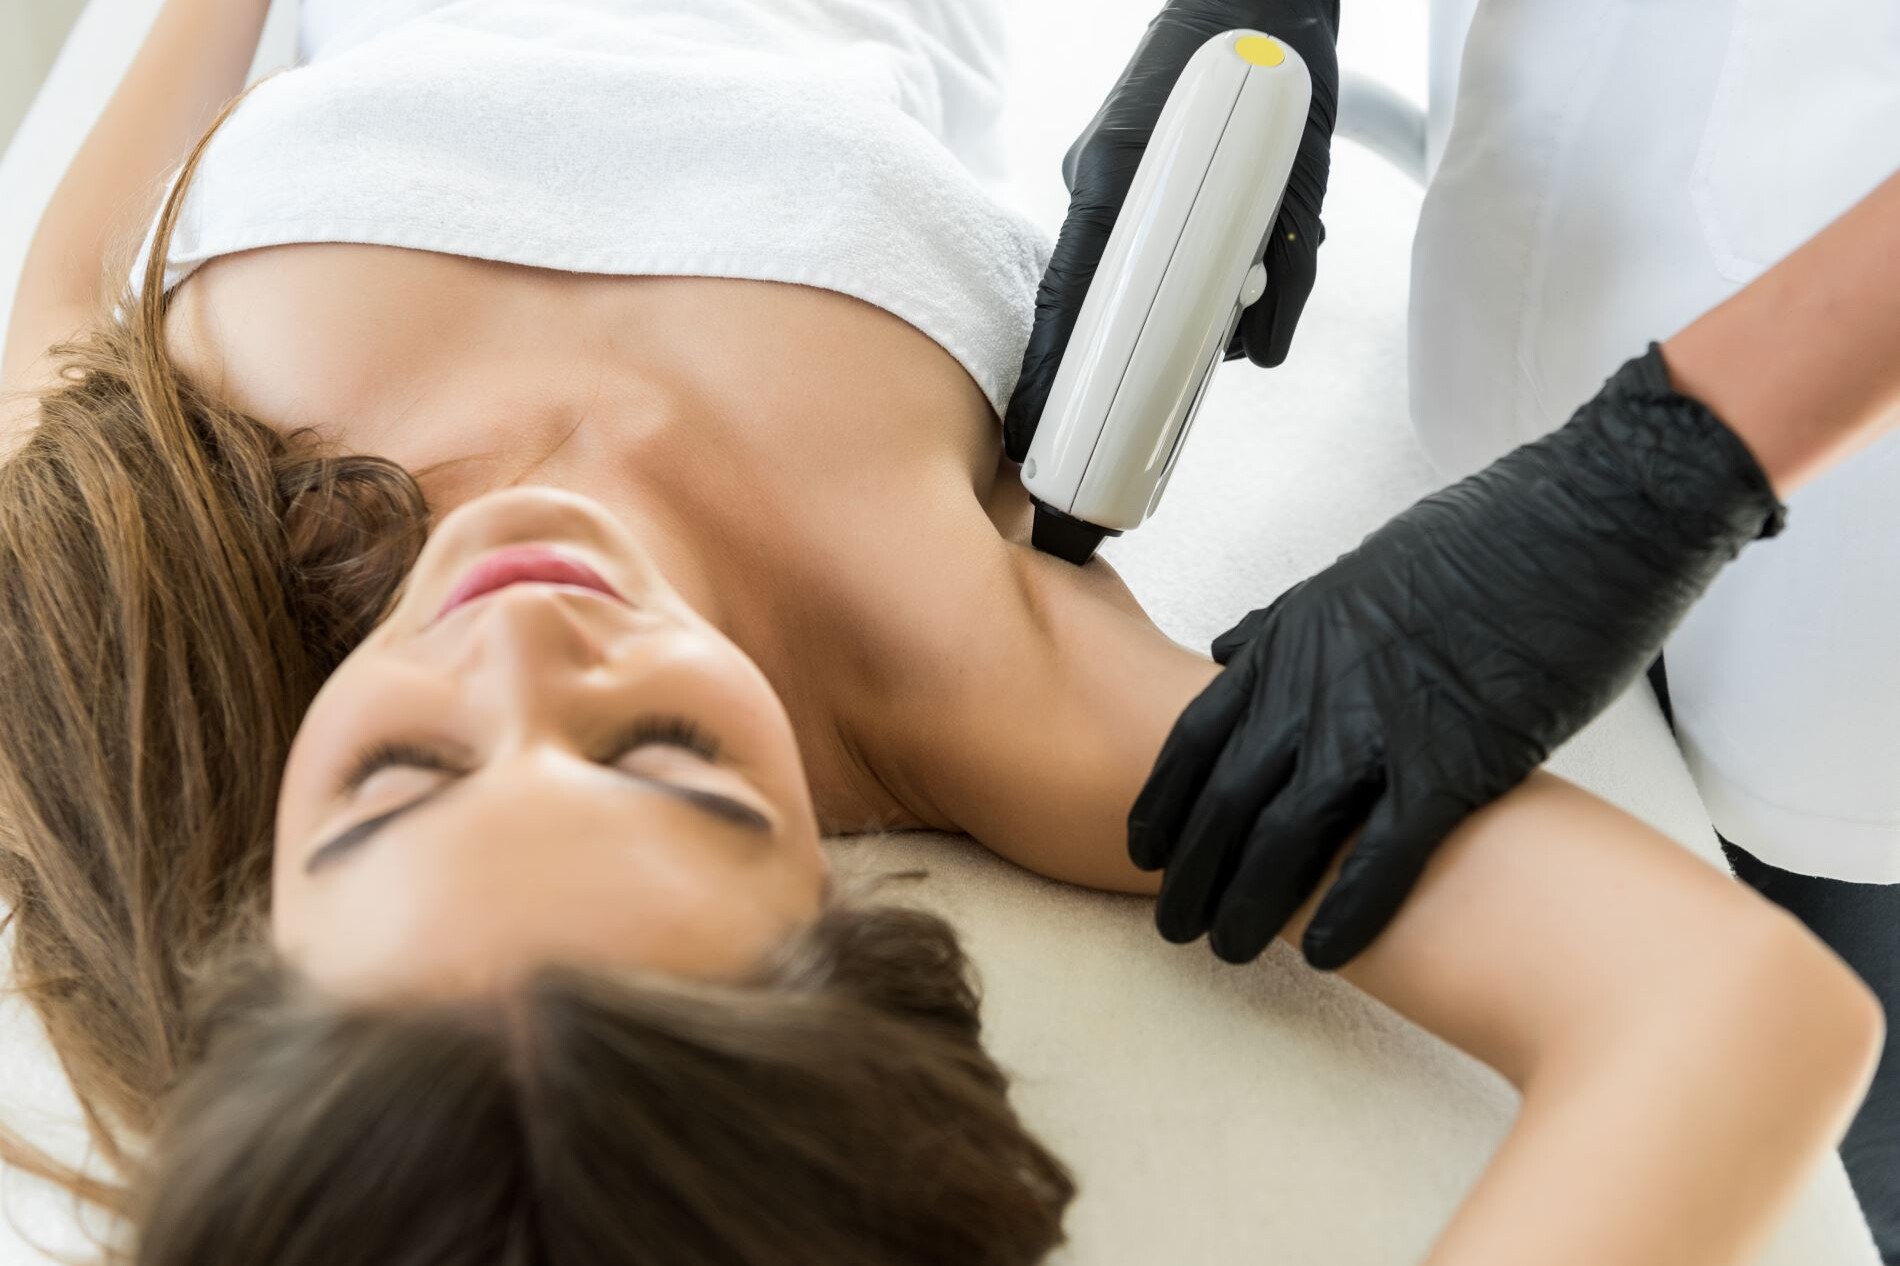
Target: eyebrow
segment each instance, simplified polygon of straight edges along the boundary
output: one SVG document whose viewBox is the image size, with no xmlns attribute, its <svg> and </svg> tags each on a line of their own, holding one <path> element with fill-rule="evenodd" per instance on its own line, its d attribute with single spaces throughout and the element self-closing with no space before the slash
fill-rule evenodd
<svg viewBox="0 0 1900 1266">
<path fill-rule="evenodd" d="M 310 853 L 303 866 L 307 875 L 333 863 L 358 847 L 398 820 L 430 804 L 446 799 L 468 783 L 470 777 L 465 776 L 439 786 L 404 803 L 343 830 Z M 603 767 L 608 774 L 657 790 L 723 821 L 762 834 L 771 834 L 771 822 L 751 806 L 724 794 L 678 784 L 621 769 Z"/>
</svg>

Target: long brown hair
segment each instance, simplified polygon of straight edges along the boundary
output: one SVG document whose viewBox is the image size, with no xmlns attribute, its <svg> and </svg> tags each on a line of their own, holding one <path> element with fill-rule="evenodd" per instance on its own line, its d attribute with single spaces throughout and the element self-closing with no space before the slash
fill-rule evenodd
<svg viewBox="0 0 1900 1266">
<path fill-rule="evenodd" d="M 36 1009 L 78 1097 L 97 1151 L 122 1172 L 128 1159 L 126 1135 L 145 1131 L 160 1093 L 175 1079 L 185 1036 L 188 976 L 259 907 L 267 890 L 277 781 L 295 729 L 319 685 L 391 603 L 426 534 L 429 513 L 414 478 L 381 458 L 328 453 L 310 431 L 282 435 L 189 382 L 166 353 L 164 266 L 184 195 L 217 123 L 190 153 L 163 209 L 139 296 L 122 297 L 123 321 L 103 313 L 81 337 L 55 348 L 61 378 L 38 398 L 38 423 L 0 472 L 0 896 L 11 906 L 13 985 Z M 118 1187 L 70 1170 L 10 1134 L 0 1136 L 0 1159 L 53 1179 L 110 1208 L 121 1204 Z"/>
<path fill-rule="evenodd" d="M 642 992 L 558 972 L 484 1009 L 365 1010 L 319 999 L 280 969 L 248 973 L 233 987 L 220 960 L 253 953 L 265 924 L 276 794 L 289 743 L 319 685 L 392 605 L 428 531 L 429 511 L 414 476 L 388 460 L 332 451 L 310 430 L 282 434 L 234 409 L 180 371 L 165 351 L 165 262 L 184 196 L 207 146 L 235 100 L 189 154 L 160 216 L 138 295 L 55 351 L 61 378 L 38 398 L 38 424 L 0 472 L 0 896 L 11 908 L 13 985 L 40 1015 L 109 1173 L 76 1169 L 0 1129 L 0 1160 L 64 1185 L 79 1198 L 150 1224 L 149 1261 L 461 1261 L 422 1246 L 326 1257 L 286 1225 L 258 1231 L 259 1254 L 189 1252 L 206 1231 L 189 1212 L 272 1195 L 220 1140 L 270 1131 L 276 1158 L 330 1156 L 377 1122 L 363 1107 L 420 1067 L 438 1068 L 470 1097 L 509 1096 L 517 1115 L 483 1155 L 552 1200 L 549 1176 L 570 1172 L 556 1150 L 600 1143 L 599 1162 L 633 1166 L 619 1182 L 682 1183 L 706 1200 L 722 1176 L 693 1166 L 697 1148 L 727 1147 L 734 1200 L 757 1202 L 764 1179 L 729 1142 L 736 1120 L 762 1127 L 759 1111 L 793 1115 L 781 1141 L 832 1185 L 827 1217 L 855 1230 L 915 1216 L 946 1244 L 944 1224 L 882 1167 L 905 1155 L 964 1166 L 985 1149 L 997 1164 L 986 1185 L 968 1173 L 942 1190 L 999 1212 L 964 1211 L 996 1254 L 899 1255 L 900 1232 L 878 1231 L 885 1261 L 1033 1262 L 1056 1239 L 1070 1181 L 1009 1113 L 1002 1079 L 975 1044 L 975 998 L 955 992 L 965 967 L 947 926 L 900 920 L 880 940 L 885 955 L 861 960 L 834 943 L 827 989 L 774 985 L 745 996 Z M 728 1251 L 671 1253 L 629 1221 L 610 1234 L 651 1249 L 627 1260 L 767 1262 L 768 1228 L 743 1220 L 727 1227 Z M 629 1123 L 641 1112 L 691 1119 L 705 1117 L 649 1154 L 578 1134 L 590 1109 Z M 270 1117 L 268 1105 L 334 1077 L 344 1099 L 337 1118 Z M 276 1215 L 334 1229 L 349 1209 L 286 1204 Z M 830 1059 L 839 1069 L 809 1103 L 791 1090 Z M 907 940 L 914 952 L 879 990 L 865 963 L 891 962 Z M 457 1114 L 415 1120 L 418 1137 L 449 1138 Z M 861 1180 L 866 1202 L 851 1212 L 836 1183 L 845 1171 Z M 181 1085 L 148 1165 L 142 1155 L 168 1093 Z M 654 1051 L 673 1052 L 660 1080 L 632 1076 Z M 893 1133 L 880 1151 L 855 1132 L 882 1116 Z M 222 997 L 213 1027 L 193 998 L 207 987 Z M 921 1010 L 900 1004 L 907 986 L 936 1001 Z M 505 1162 L 494 1149 L 510 1140 L 531 1150 Z M 586 1260 L 550 1254 L 481 1261 Z M 282 1135 L 283 1120 L 307 1122 L 303 1136 Z M 795 1115 L 822 1101 L 825 1119 Z M 439 1228 L 473 1225 L 458 1211 Z M 888 1083 L 868 1070 L 892 1060 Z"/>
<path fill-rule="evenodd" d="M 977 995 L 953 932 L 936 916 L 896 906 L 837 904 L 743 985 L 625 979 L 553 967 L 496 993 L 458 1000 L 347 1005 L 323 997 L 268 963 L 237 973 L 209 1025 L 210 1051 L 162 1115 L 148 1171 L 155 1181 L 134 1203 L 139 1266 L 324 1266 L 364 1262 L 403 1266 L 1033 1266 L 1062 1240 L 1061 1217 L 1075 1190 L 1066 1169 L 1022 1127 L 1006 1099 L 1006 1079 L 980 1046 Z"/>
</svg>

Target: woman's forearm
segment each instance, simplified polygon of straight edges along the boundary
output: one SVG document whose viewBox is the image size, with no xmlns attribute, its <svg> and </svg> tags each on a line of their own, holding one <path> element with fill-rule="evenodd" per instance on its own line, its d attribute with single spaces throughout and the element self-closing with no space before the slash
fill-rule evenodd
<svg viewBox="0 0 1900 1266">
<path fill-rule="evenodd" d="M 1531 1260 L 1547 1266 L 1734 1266 L 1753 1261 L 1826 1154 L 1838 1143 L 1866 1087 L 1878 1049 L 1879 1013 L 1865 989 L 1801 929 L 1779 916 L 1739 927 L 1713 944 L 1682 945 L 1680 966 L 1634 996 L 1622 1021 L 1567 1040 L 1525 1082 L 1523 1108 L 1507 1139 L 1428 1259 L 1427 1266 L 1510 1266 Z"/>
<path fill-rule="evenodd" d="M 114 246 L 137 229 L 151 213 L 163 178 L 211 123 L 222 105 L 243 88 L 269 9 L 268 0 L 167 0 L 126 74 L 64 176 L 38 226 L 22 276 L 16 307 L 76 304 L 97 299 L 102 265 Z"/>
<path fill-rule="evenodd" d="M 1900 173 L 1896 173 L 1849 211 L 1740 292 L 1666 342 L 1663 349 L 1675 387 L 1707 405 L 1745 441 L 1782 496 L 1900 422 Z"/>
<path fill-rule="evenodd" d="M 1739 1266 L 1751 1260 L 1845 1130 L 1865 1090 L 1881 1045 L 1882 1015 L 1871 993 L 1806 929 L 1620 811 L 1569 784 L 1541 773 L 1458 828 L 1388 932 L 1341 974 L 1405 1015 L 1500 1071 L 1524 1096 L 1511 1132 L 1426 1259 L 1424 1266 Z M 1302 908 L 1285 935 L 1296 943 L 1317 900 Z"/>
</svg>

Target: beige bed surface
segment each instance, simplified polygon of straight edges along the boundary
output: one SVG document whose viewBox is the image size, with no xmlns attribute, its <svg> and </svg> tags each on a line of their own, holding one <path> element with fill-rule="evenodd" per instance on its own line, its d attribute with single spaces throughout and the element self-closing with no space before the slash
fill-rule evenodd
<svg viewBox="0 0 1900 1266">
<path fill-rule="evenodd" d="M 1180 1266 L 1242 1261 L 1307 1266 L 1397 1266 L 1418 1261 L 1510 1123 L 1515 1099 L 1497 1076 L 1278 948 L 1249 969 L 1223 966 L 1201 945 L 1174 948 L 1153 935 L 1147 902 L 1064 888 L 1021 872 L 960 838 L 918 835 L 879 843 L 839 842 L 840 859 L 870 869 L 928 867 L 916 896 L 962 926 L 984 976 L 992 1048 L 1016 1074 L 1024 1113 L 1079 1173 L 1083 1188 L 1061 1262 L 1101 1266 Z M 1344 147 L 1336 155 L 1320 281 L 1287 368 L 1271 373 L 1231 364 L 1217 378 L 1155 522 L 1103 549 L 1168 632 L 1199 648 L 1241 614 L 1327 562 L 1437 482 L 1406 424 L 1405 326 L 1409 243 L 1419 192 L 1377 161 Z M 1062 209 L 1059 156 L 1113 79 L 1160 0 L 1011 0 L 1016 36 L 1015 198 L 1054 230 Z M 0 320 L 39 209 L 157 8 L 156 0 L 94 0 L 46 92 L 0 168 Z M 1635 813 L 1717 865 L 1709 824 L 1647 688 L 1639 685 L 1554 760 L 1553 768 Z M 1828 1164 L 1782 1229 L 1760 1266 L 1877 1266 L 1877 1258 L 1838 1163 Z M 1423 4 L 1416 0 L 1353 0 L 1347 6 L 1343 58 L 1423 100 Z M 29 1111 L 54 1134 L 68 1105 L 38 1031 L 17 1009 L 0 1007 L 0 1112 Z M 15 1175 L 0 1190 L 19 1225 L 48 1244 L 76 1243 L 67 1204 Z M 11 1226 L 0 1225 L 0 1264 L 38 1262 Z M 278 13 L 260 65 L 282 58 L 289 26 Z"/>
</svg>

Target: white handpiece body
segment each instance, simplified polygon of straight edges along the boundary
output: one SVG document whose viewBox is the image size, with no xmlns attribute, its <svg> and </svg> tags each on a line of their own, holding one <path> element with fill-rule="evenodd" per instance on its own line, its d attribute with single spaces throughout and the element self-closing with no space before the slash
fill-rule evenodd
<svg viewBox="0 0 1900 1266">
<path fill-rule="evenodd" d="M 1191 58 L 1164 107 L 1080 311 L 1022 469 L 1023 482 L 1037 503 L 1037 547 L 1084 562 L 1102 537 L 1137 526 L 1154 511 L 1211 376 L 1221 361 L 1244 308 L 1258 299 L 1265 287 L 1264 252 L 1305 126 L 1311 94 L 1310 75 L 1296 51 L 1258 32 L 1237 29 L 1211 39 Z"/>
</svg>

